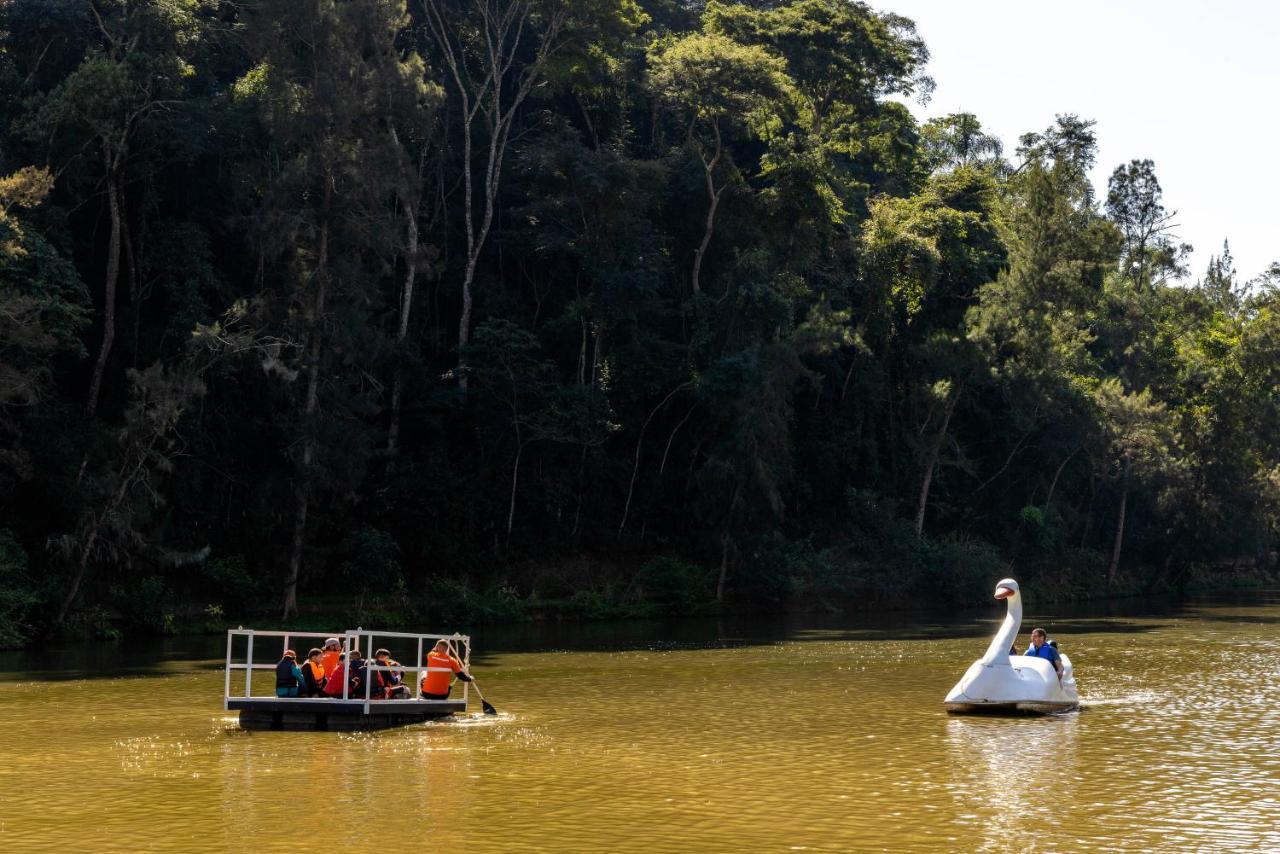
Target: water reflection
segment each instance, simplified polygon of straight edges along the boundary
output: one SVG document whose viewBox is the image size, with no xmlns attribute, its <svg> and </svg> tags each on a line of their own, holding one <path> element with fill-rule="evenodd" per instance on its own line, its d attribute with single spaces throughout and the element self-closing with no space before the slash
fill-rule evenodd
<svg viewBox="0 0 1280 854">
<path fill-rule="evenodd" d="M 973 818 L 973 845 L 975 850 L 1006 850 L 1015 846 L 1037 851 L 1052 847 L 1041 831 L 1049 830 L 1056 836 L 1061 803 L 1070 803 L 1075 795 L 1079 712 L 1036 718 L 979 717 L 954 717 L 946 720 L 946 748 L 950 771 L 948 788 L 960 816 Z"/>
</svg>

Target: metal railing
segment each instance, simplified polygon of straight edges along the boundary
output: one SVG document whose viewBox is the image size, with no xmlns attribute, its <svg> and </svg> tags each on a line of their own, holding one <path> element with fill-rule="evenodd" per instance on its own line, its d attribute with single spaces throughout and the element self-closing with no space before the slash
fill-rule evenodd
<svg viewBox="0 0 1280 854">
<path fill-rule="evenodd" d="M 291 640 L 335 637 L 340 640 L 343 659 L 342 671 L 344 679 L 341 701 L 361 700 L 364 714 L 369 713 L 372 704 L 384 705 L 430 703 L 444 701 L 422 699 L 422 679 L 427 672 L 453 672 L 450 668 L 430 667 L 425 664 L 425 655 L 440 639 L 449 642 L 458 652 L 463 668 L 469 672 L 471 644 L 470 637 L 458 634 L 445 635 L 366 630 L 360 627 L 342 632 L 315 632 L 259 630 L 239 628 L 228 630 L 224 690 L 224 710 L 232 698 L 232 671 L 245 671 L 244 692 L 235 698 L 253 699 L 252 680 L 254 670 L 275 670 L 279 659 L 271 663 L 254 663 L 255 639 L 281 638 L 280 657 L 290 648 Z M 349 693 L 351 680 L 350 651 L 361 649 L 361 640 L 366 641 L 362 649 L 370 656 L 376 648 L 374 638 L 416 642 L 416 654 L 412 664 L 379 665 L 375 658 L 365 658 L 363 668 L 366 672 L 387 672 L 414 673 L 413 697 L 408 699 L 385 699 L 371 695 L 373 678 L 363 679 L 364 697 L 351 697 Z M 243 663 L 233 655 L 234 640 L 238 637 L 246 637 L 246 649 Z M 315 699 L 278 697 L 273 694 L 262 698 L 282 702 Z M 469 683 L 464 682 L 461 700 L 464 704 L 468 701 Z M 325 698 L 338 699 L 334 694 Z"/>
</svg>

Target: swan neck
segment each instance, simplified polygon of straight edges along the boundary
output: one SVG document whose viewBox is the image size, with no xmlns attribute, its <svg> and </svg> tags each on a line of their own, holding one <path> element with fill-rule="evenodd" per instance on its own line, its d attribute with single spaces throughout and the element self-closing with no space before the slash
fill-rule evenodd
<svg viewBox="0 0 1280 854">
<path fill-rule="evenodd" d="M 1008 664 L 1009 650 L 1017 635 L 1020 627 L 1022 616 L 1022 609 L 1020 594 L 1016 593 L 1006 599 L 1008 607 L 1006 617 L 983 658 L 982 663 L 989 666 L 999 664 Z"/>
</svg>

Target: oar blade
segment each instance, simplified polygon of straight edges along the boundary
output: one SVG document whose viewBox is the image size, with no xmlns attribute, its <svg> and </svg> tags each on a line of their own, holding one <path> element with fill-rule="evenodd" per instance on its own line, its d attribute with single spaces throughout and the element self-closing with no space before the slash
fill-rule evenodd
<svg viewBox="0 0 1280 854">
<path fill-rule="evenodd" d="M 489 715 L 496 715 L 497 711 L 495 707 L 490 703 L 488 701 L 482 700 L 482 707 L 484 714 Z"/>
</svg>

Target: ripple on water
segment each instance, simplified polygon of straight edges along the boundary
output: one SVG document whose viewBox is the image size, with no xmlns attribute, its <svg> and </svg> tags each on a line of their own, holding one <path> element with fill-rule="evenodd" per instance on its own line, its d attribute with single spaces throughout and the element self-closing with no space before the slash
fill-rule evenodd
<svg viewBox="0 0 1280 854">
<path fill-rule="evenodd" d="M 0 683 L 0 781 L 9 797 L 0 832 L 3 850 L 275 851 L 364 849 L 395 840 L 473 851 L 975 850 L 1280 850 L 1280 751 L 1280 606 L 1267 606 L 1256 623 L 1217 619 L 1213 608 L 1136 632 L 1116 632 L 1117 619 L 1061 637 L 1072 655 L 1084 700 L 1081 712 L 1037 718 L 947 717 L 940 698 L 985 644 L 966 629 L 950 637 L 936 625 L 899 640 L 876 634 L 813 632 L 794 642 L 697 647 L 665 643 L 634 651 L 493 656 L 484 677 L 486 692 L 503 711 L 375 733 L 247 733 L 217 709 L 222 675 L 203 669 L 150 678 Z M 312 813 L 326 817 L 325 844 L 311 845 L 291 829 Z"/>
</svg>

